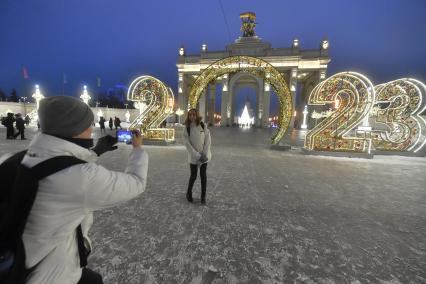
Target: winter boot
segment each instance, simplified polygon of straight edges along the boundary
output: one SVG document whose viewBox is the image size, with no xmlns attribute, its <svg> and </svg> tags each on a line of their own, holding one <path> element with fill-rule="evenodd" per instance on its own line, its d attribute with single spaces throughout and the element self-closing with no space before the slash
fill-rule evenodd
<svg viewBox="0 0 426 284">
<path fill-rule="evenodd" d="M 192 203 L 193 201 L 192 195 L 192 191 L 188 190 L 186 194 L 186 198 L 188 201 L 188 202 Z"/>
<path fill-rule="evenodd" d="M 201 195 L 201 204 L 205 205 L 206 203 L 206 191 L 204 190 L 202 190 Z"/>
</svg>

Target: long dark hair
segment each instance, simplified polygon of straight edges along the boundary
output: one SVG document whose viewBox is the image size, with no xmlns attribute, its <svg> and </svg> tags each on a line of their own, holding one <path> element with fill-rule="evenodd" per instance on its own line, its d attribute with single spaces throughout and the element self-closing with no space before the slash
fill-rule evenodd
<svg viewBox="0 0 426 284">
<path fill-rule="evenodd" d="M 189 113 L 192 111 L 196 113 L 196 118 L 195 122 L 197 126 L 199 125 L 202 119 L 202 118 L 199 114 L 197 110 L 198 109 L 193 108 L 188 111 L 187 116 L 185 122 L 186 127 L 189 127 L 191 123 L 191 121 L 189 119 Z"/>
</svg>

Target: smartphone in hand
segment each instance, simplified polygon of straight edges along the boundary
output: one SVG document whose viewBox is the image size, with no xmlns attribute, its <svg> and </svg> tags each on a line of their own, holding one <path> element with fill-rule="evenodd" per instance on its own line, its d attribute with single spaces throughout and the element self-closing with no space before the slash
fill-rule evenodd
<svg viewBox="0 0 426 284">
<path fill-rule="evenodd" d="M 127 144 L 131 144 L 132 142 L 132 131 L 128 130 L 117 130 L 116 136 L 118 140 L 118 142 L 122 142 Z"/>
</svg>

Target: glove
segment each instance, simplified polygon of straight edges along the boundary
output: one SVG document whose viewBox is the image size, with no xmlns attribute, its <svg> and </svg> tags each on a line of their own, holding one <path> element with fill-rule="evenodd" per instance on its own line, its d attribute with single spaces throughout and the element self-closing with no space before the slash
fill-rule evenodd
<svg viewBox="0 0 426 284">
<path fill-rule="evenodd" d="M 201 162 L 199 163 L 204 163 L 208 161 L 208 160 L 205 154 L 202 154 L 199 160 Z"/>
<path fill-rule="evenodd" d="M 113 146 L 117 143 L 118 139 L 115 137 L 110 136 L 112 135 L 106 135 L 106 136 L 99 138 L 99 139 L 96 145 L 92 150 L 99 156 L 108 151 L 112 151 L 118 148 L 116 147 L 118 146 Z"/>
</svg>

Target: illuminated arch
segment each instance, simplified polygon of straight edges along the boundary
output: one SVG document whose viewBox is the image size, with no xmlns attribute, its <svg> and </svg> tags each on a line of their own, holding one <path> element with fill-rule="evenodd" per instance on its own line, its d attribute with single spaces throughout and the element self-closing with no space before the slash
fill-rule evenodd
<svg viewBox="0 0 426 284">
<path fill-rule="evenodd" d="M 194 109 L 203 91 L 211 81 L 225 74 L 232 73 L 245 72 L 250 73 L 263 78 L 275 91 L 279 99 L 280 105 L 278 127 L 277 131 L 271 138 L 273 144 L 277 144 L 285 134 L 289 126 L 293 111 L 292 106 L 292 98 L 284 78 L 279 71 L 266 61 L 254 57 L 244 56 L 232 56 L 216 61 L 209 66 L 198 76 L 191 89 L 189 96 L 189 106 Z"/>
</svg>

